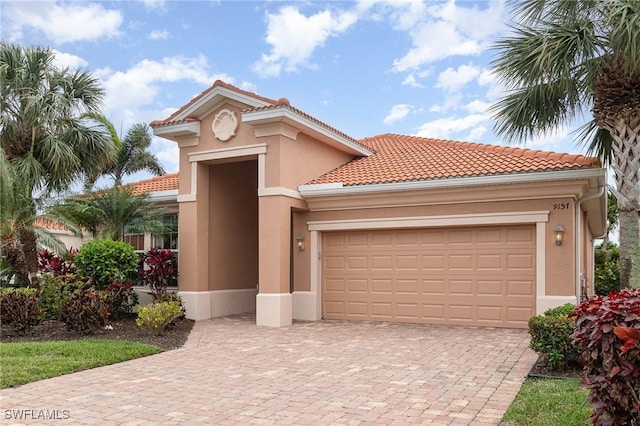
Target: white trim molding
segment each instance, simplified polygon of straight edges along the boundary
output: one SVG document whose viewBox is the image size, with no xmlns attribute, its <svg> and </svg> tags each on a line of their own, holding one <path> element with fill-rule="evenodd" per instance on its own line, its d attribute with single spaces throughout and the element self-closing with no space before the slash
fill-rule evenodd
<svg viewBox="0 0 640 426">
<path fill-rule="evenodd" d="M 270 187 L 266 188 L 260 188 L 258 191 L 258 197 L 275 196 L 283 196 L 300 200 L 304 200 L 299 193 L 300 192 L 284 187 Z"/>
<path fill-rule="evenodd" d="M 196 162 L 222 160 L 243 157 L 252 157 L 261 154 L 266 154 L 267 150 L 267 143 L 263 144 L 257 144 L 244 146 L 211 150 L 193 152 L 188 154 L 188 158 L 191 163 Z"/>
<path fill-rule="evenodd" d="M 409 217 L 400 217 L 369 219 L 336 220 L 330 221 L 309 221 L 308 226 L 310 231 L 334 231 L 338 230 L 377 229 L 438 227 L 451 226 L 478 225 L 509 224 L 548 222 L 549 211 L 525 211 L 521 212 L 487 213 L 483 214 L 470 214 L 435 216 Z"/>
</svg>

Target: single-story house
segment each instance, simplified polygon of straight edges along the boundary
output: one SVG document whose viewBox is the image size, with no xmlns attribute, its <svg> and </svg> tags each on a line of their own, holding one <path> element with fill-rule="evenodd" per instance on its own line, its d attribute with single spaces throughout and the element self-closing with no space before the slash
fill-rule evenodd
<svg viewBox="0 0 640 426">
<path fill-rule="evenodd" d="M 593 241 L 604 233 L 606 217 L 606 172 L 595 158 L 536 150 L 388 134 L 357 140 L 292 106 L 287 99 L 273 100 L 218 81 L 167 118 L 150 123 L 155 135 L 177 142 L 179 149 L 178 231 L 179 263 L 179 290 L 190 318 L 199 320 L 236 313 L 255 312 L 257 325 L 285 326 L 296 320 L 338 319 L 511 327 L 526 327 L 529 318 L 561 304 L 578 302 L 593 293 Z"/>
</svg>

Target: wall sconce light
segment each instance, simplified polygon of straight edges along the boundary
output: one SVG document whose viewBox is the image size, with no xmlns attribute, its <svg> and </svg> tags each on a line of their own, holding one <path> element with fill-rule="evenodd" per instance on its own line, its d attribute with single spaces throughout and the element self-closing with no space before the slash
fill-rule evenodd
<svg viewBox="0 0 640 426">
<path fill-rule="evenodd" d="M 560 225 L 559 225 L 554 228 L 555 238 L 555 244 L 558 246 L 562 245 L 564 233 L 564 228 Z"/>
<path fill-rule="evenodd" d="M 305 240 L 303 236 L 299 234 L 296 238 L 297 247 L 299 252 L 304 252 L 305 250 Z"/>
</svg>

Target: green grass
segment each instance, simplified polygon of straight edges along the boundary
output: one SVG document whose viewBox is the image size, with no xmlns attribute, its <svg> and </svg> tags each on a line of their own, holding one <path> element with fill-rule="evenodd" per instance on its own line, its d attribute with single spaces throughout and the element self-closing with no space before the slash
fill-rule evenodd
<svg viewBox="0 0 640 426">
<path fill-rule="evenodd" d="M 110 340 L 88 340 L 34 342 L 20 343 L 0 343 L 0 388 L 12 387 L 27 383 L 96 367 L 120 362 L 161 352 L 161 348 L 154 346 L 133 342 Z"/>
<path fill-rule="evenodd" d="M 581 387 L 579 379 L 527 379 L 515 400 L 503 418 L 503 424 L 511 426 L 584 426 L 590 424 L 587 420 L 591 413 L 591 409 L 587 400 L 588 392 L 585 388 Z"/>
</svg>

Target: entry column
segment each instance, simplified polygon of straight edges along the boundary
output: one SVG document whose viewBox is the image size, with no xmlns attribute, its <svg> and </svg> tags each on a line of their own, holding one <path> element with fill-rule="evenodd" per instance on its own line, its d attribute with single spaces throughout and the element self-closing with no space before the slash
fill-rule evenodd
<svg viewBox="0 0 640 426">
<path fill-rule="evenodd" d="M 287 197 L 278 195 L 259 197 L 259 292 L 256 299 L 256 324 L 260 326 L 268 326 L 277 327 L 292 325 L 292 297 L 290 293 L 290 225 L 291 203 Z"/>
</svg>

